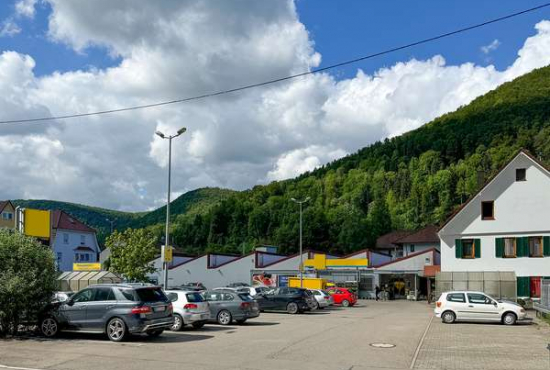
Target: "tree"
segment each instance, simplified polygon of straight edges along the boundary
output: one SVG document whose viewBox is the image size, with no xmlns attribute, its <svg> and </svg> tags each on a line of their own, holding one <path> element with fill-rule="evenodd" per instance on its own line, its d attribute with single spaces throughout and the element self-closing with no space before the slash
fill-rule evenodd
<svg viewBox="0 0 550 370">
<path fill-rule="evenodd" d="M 149 282 L 148 274 L 155 272 L 155 268 L 151 262 L 155 258 L 158 249 L 155 236 L 144 229 L 128 229 L 123 232 L 116 231 L 106 239 L 106 247 L 109 248 L 111 252 L 109 259 L 109 270 L 116 273 L 123 275 L 125 279 L 135 282 Z"/>
<path fill-rule="evenodd" d="M 35 239 L 0 228 L 0 337 L 9 334 L 16 334 L 20 321 L 34 320 L 50 300 L 55 289 L 56 279 L 55 257 L 49 248 L 38 243 Z"/>
</svg>

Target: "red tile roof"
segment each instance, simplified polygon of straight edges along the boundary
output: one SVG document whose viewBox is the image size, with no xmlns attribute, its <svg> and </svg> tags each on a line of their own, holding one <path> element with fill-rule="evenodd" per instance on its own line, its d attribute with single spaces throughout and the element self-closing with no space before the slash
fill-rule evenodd
<svg viewBox="0 0 550 370">
<path fill-rule="evenodd" d="M 395 242 L 400 239 L 412 233 L 411 231 L 397 230 L 381 236 L 377 239 L 376 244 L 376 249 L 392 249 L 392 250 L 396 247 Z"/>
<path fill-rule="evenodd" d="M 86 225 L 74 217 L 64 212 L 64 211 L 57 210 L 53 212 L 53 229 L 59 229 L 77 231 L 94 233 L 97 231 L 92 228 Z"/>
<path fill-rule="evenodd" d="M 440 241 L 437 233 L 438 231 L 438 227 L 434 225 L 430 225 L 395 241 L 394 240 L 394 244 L 404 244 L 427 243 L 439 243 Z"/>
</svg>

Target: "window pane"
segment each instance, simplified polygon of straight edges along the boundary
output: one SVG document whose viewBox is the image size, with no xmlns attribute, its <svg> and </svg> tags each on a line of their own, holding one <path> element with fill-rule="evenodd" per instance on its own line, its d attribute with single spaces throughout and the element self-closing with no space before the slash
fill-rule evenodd
<svg viewBox="0 0 550 370">
<path fill-rule="evenodd" d="M 542 250 L 542 237 L 530 237 L 529 239 L 529 243 L 530 257 L 539 257 L 543 255 Z"/>
<path fill-rule="evenodd" d="M 119 289 L 119 290 L 126 299 L 130 301 L 136 301 L 136 299 L 134 295 L 133 290 L 129 289 Z"/>
<path fill-rule="evenodd" d="M 112 293 L 112 289 L 110 288 L 97 288 L 96 291 L 95 298 L 94 296 L 94 301 L 105 301 L 114 300 L 114 296 Z"/>
<path fill-rule="evenodd" d="M 516 257 L 516 249 L 515 238 L 506 238 L 504 239 L 505 245 L 504 253 L 505 257 Z"/>
<path fill-rule="evenodd" d="M 75 295 L 73 299 L 74 302 L 87 302 L 91 300 L 92 298 L 93 292 L 91 289 L 87 289 L 76 294 Z"/>
<path fill-rule="evenodd" d="M 458 302 L 465 303 L 465 297 L 463 293 L 453 293 L 455 294 L 451 294 L 447 295 L 447 301 Z"/>
<path fill-rule="evenodd" d="M 473 240 L 472 240 L 464 239 L 466 240 L 462 240 L 463 252 L 463 257 L 468 258 L 473 258 L 474 256 L 474 244 Z"/>
<path fill-rule="evenodd" d="M 492 201 L 488 201 L 486 202 L 482 202 L 482 219 L 493 219 L 494 217 L 494 202 Z"/>
<path fill-rule="evenodd" d="M 524 168 L 518 168 L 520 169 L 516 169 L 516 181 L 525 181 L 526 179 L 526 169 Z"/>
<path fill-rule="evenodd" d="M 176 302 L 178 299 L 178 294 L 176 293 L 168 293 L 167 295 L 168 299 L 172 302 Z"/>
<path fill-rule="evenodd" d="M 202 302 L 204 301 L 200 293 L 187 293 L 186 295 L 187 301 L 191 303 Z"/>
<path fill-rule="evenodd" d="M 488 300 L 486 296 L 482 294 L 470 293 L 468 293 L 467 295 L 470 303 L 479 304 L 486 304 L 486 303 Z"/>
<path fill-rule="evenodd" d="M 140 300 L 144 302 L 154 302 L 165 301 L 168 299 L 167 298 L 164 294 L 160 288 L 145 288 L 143 289 L 138 289 L 137 288 L 136 293 Z"/>
</svg>

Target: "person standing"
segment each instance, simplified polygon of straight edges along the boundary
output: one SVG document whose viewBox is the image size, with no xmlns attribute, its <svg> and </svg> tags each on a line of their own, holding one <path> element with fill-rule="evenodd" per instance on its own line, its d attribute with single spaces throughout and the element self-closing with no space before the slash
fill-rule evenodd
<svg viewBox="0 0 550 370">
<path fill-rule="evenodd" d="M 375 300 L 378 301 L 379 299 L 379 295 L 381 291 L 380 287 L 377 285 L 376 284 L 375 291 Z"/>
</svg>

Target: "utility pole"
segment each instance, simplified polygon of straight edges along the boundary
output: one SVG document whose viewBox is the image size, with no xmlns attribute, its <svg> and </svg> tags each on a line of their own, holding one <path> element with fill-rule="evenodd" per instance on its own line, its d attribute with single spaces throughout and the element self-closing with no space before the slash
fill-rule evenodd
<svg viewBox="0 0 550 370">
<path fill-rule="evenodd" d="M 168 171 L 168 186 L 167 195 L 166 218 L 165 242 L 162 248 L 161 258 L 163 263 L 163 273 L 164 289 L 168 289 L 168 264 L 166 260 L 166 250 L 170 247 L 169 240 L 170 214 L 170 204 L 171 182 L 171 159 L 172 139 L 177 137 L 181 135 L 186 131 L 186 127 L 182 127 L 175 135 L 167 136 L 162 133 L 163 132 L 157 131 L 154 133 L 163 139 L 168 139 L 169 143 Z"/>
<path fill-rule="evenodd" d="M 299 268 L 300 278 L 300 287 L 303 288 L 303 252 L 302 235 L 303 205 L 303 204 L 307 202 L 311 199 L 308 195 L 304 200 L 299 201 L 294 198 L 290 199 L 295 203 L 299 205 L 299 244 L 300 264 Z"/>
</svg>

